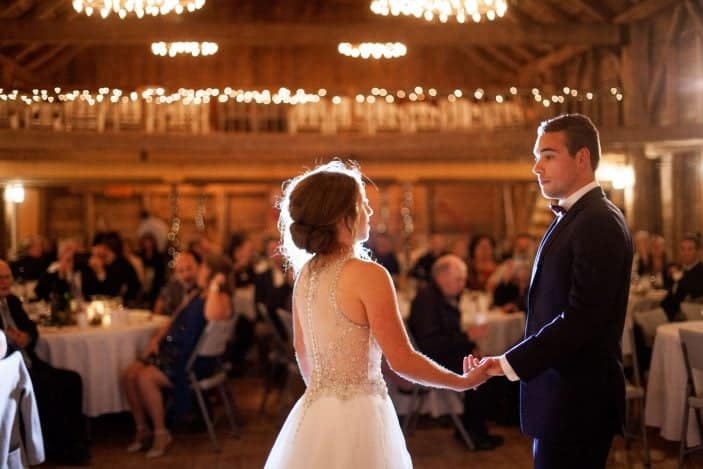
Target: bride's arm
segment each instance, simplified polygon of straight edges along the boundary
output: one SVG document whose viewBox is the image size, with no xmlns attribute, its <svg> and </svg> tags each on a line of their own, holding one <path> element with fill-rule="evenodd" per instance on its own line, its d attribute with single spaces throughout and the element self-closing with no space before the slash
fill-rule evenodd
<svg viewBox="0 0 703 469">
<path fill-rule="evenodd" d="M 364 262 L 357 264 L 359 270 L 355 276 L 359 286 L 360 297 L 366 311 L 371 331 L 382 350 L 392 369 L 405 378 L 425 385 L 447 388 L 462 391 L 482 384 L 488 377 L 485 372 L 486 366 L 481 366 L 462 376 L 448 370 L 414 349 L 406 332 L 398 307 L 396 294 L 391 279 L 386 270 L 376 264 Z"/>
<path fill-rule="evenodd" d="M 304 381 L 307 387 L 310 374 L 310 364 L 306 353 L 301 326 L 299 320 L 300 317 L 297 310 L 295 299 L 294 298 L 292 306 L 293 336 L 293 342 L 297 361 Z"/>
</svg>

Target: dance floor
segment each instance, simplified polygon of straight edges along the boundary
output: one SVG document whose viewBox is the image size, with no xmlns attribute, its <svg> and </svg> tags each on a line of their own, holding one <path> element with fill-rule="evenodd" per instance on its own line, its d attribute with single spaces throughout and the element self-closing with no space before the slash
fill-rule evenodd
<svg viewBox="0 0 703 469">
<path fill-rule="evenodd" d="M 205 429 L 178 428 L 174 434 L 174 442 L 165 456 L 147 461 L 143 452 L 134 454 L 127 453 L 124 449 L 131 440 L 132 424 L 128 415 L 122 414 L 101 417 L 92 421 L 92 467 L 101 468 L 233 468 L 238 469 L 261 468 L 282 420 L 274 415 L 275 400 L 271 401 L 269 412 L 263 416 L 259 415 L 258 410 L 263 387 L 259 378 L 247 377 L 232 381 L 233 388 L 236 392 L 239 415 L 242 425 L 242 435 L 239 440 L 229 436 L 226 419 L 221 412 L 217 423 L 218 435 L 224 449 L 219 453 L 213 452 Z M 505 437 L 505 445 L 497 450 L 486 452 L 470 452 L 454 439 L 449 424 L 441 420 L 422 419 L 416 432 L 408 438 L 408 445 L 416 468 L 427 468 L 512 469 L 531 468 L 530 443 L 519 431 L 517 427 L 492 426 L 490 431 Z M 629 451 L 625 453 L 623 440 L 617 439 L 610 456 L 608 468 L 642 468 L 640 445 L 636 441 Z M 655 431 L 651 431 L 653 468 L 676 468 L 677 445 L 660 439 Z M 703 466 L 703 458 L 699 455 L 691 467 Z M 41 467 L 54 467 L 49 464 Z"/>
</svg>

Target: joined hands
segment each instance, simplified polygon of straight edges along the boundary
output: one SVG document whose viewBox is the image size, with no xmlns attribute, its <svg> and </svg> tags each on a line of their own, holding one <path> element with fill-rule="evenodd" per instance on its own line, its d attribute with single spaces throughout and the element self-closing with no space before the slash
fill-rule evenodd
<svg viewBox="0 0 703 469">
<path fill-rule="evenodd" d="M 503 376 L 504 373 L 500 364 L 499 357 L 485 357 L 479 360 L 478 358 L 473 355 L 467 355 L 463 361 L 463 373 L 465 378 L 466 376 L 470 388 L 475 388 L 479 386 L 489 379 L 494 376 Z"/>
</svg>

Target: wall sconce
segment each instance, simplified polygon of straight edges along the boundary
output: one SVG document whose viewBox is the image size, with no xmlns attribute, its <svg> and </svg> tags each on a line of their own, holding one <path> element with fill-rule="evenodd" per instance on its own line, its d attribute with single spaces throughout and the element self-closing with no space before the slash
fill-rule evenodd
<svg viewBox="0 0 703 469">
<path fill-rule="evenodd" d="M 4 192 L 4 197 L 6 202 L 22 203 L 25 197 L 25 193 L 23 185 L 19 183 L 15 183 L 6 186 Z"/>
</svg>

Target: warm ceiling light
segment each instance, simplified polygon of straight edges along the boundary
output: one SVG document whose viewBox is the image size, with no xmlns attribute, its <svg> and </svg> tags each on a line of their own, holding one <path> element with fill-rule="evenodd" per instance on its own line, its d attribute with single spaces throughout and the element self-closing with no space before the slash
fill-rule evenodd
<svg viewBox="0 0 703 469">
<path fill-rule="evenodd" d="M 405 45 L 399 42 L 393 43 L 367 43 L 353 44 L 344 42 L 338 44 L 338 52 L 343 55 L 351 57 L 367 59 L 371 58 L 378 59 L 384 58 L 388 59 L 401 57 L 406 55 L 407 49 Z"/>
<path fill-rule="evenodd" d="M 146 15 L 156 16 L 168 14 L 172 12 L 179 14 L 186 12 L 192 12 L 203 7 L 206 0 L 73 0 L 73 7 L 76 12 L 85 14 L 91 17 L 95 12 L 105 19 L 111 13 L 118 14 L 120 18 L 124 18 L 129 15 L 135 15 L 140 18 Z"/>
<path fill-rule="evenodd" d="M 442 22 L 447 22 L 450 17 L 454 16 L 459 23 L 463 23 L 470 19 L 478 23 L 484 17 L 491 21 L 499 17 L 503 17 L 507 10 L 507 0 L 372 0 L 370 7 L 373 13 L 385 16 L 391 15 L 396 16 L 400 15 L 413 16 L 432 22 L 436 17 Z"/>
<path fill-rule="evenodd" d="M 200 56 L 205 56 L 214 55 L 218 50 L 218 44 L 211 42 L 156 42 L 151 44 L 151 50 L 154 55 L 175 57 L 176 55 L 187 54 L 195 57 Z"/>
<path fill-rule="evenodd" d="M 15 183 L 9 185 L 5 187 L 4 196 L 5 200 L 9 202 L 18 203 L 22 203 L 25 198 L 25 193 L 23 185 L 19 183 Z"/>
</svg>

